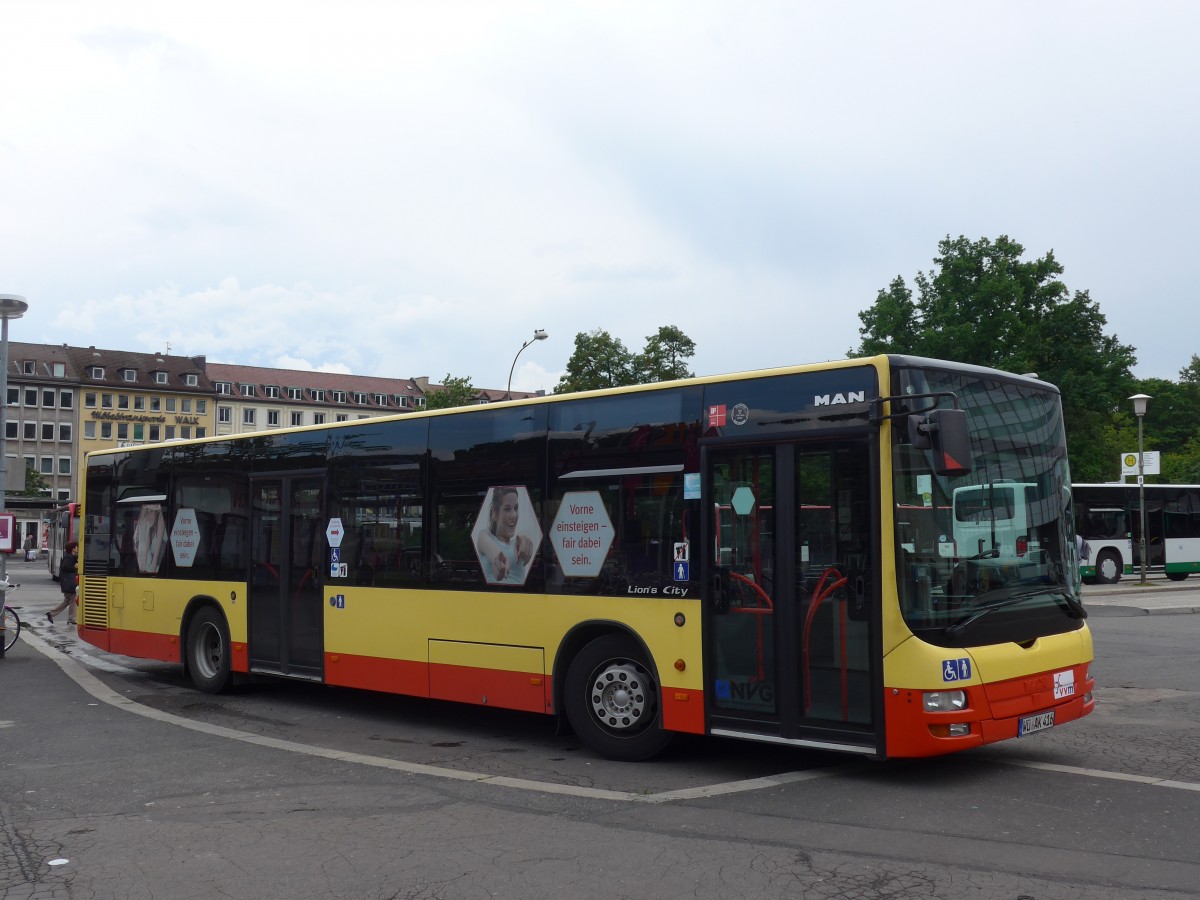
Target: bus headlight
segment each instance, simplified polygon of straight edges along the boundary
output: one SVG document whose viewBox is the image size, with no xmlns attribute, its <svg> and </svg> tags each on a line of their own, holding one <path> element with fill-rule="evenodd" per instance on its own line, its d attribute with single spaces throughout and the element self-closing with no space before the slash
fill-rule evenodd
<svg viewBox="0 0 1200 900">
<path fill-rule="evenodd" d="M 945 712 L 966 709 L 966 696 L 965 691 L 955 690 L 953 691 L 937 691 L 923 692 L 923 704 L 926 712 Z"/>
</svg>

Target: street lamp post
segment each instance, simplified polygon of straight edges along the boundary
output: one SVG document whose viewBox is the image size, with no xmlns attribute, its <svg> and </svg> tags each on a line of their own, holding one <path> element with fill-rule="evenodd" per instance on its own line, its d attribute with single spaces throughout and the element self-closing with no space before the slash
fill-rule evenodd
<svg viewBox="0 0 1200 900">
<path fill-rule="evenodd" d="M 1128 398 L 1133 404 L 1138 423 L 1138 475 L 1140 518 L 1140 585 L 1147 585 L 1147 552 L 1146 529 L 1146 513 L 1144 485 L 1143 419 L 1147 410 L 1148 401 L 1152 399 L 1149 395 L 1141 394 L 1136 394 Z"/>
<path fill-rule="evenodd" d="M 22 296 L 8 294 L 0 294 L 0 515 L 5 512 L 5 497 L 7 464 L 6 425 L 8 369 L 8 336 L 9 320 L 21 317 L 28 310 L 28 304 Z M 5 604 L 7 589 L 6 554 L 0 552 L 0 609 Z M 5 657 L 6 634 L 2 616 L 0 616 L 0 660 Z M 15 534 L 10 534 L 10 539 L 15 540 Z"/>
<path fill-rule="evenodd" d="M 536 329 L 532 338 L 524 342 L 514 358 L 510 372 L 506 393 L 506 399 L 511 399 L 511 383 L 513 374 L 517 360 L 524 349 L 537 341 L 541 341 L 547 339 L 548 335 L 546 331 L 542 329 Z"/>
</svg>

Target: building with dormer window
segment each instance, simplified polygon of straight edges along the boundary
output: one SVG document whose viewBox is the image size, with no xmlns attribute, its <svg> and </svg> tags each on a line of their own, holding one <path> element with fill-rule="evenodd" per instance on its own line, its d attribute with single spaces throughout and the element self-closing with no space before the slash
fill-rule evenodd
<svg viewBox="0 0 1200 900">
<path fill-rule="evenodd" d="M 186 357 L 105 349 L 66 347 L 65 351 L 78 374 L 78 425 L 76 467 L 81 466 L 84 454 L 96 450 L 171 440 L 205 437 L 214 433 L 214 389 L 205 371 L 205 356 Z"/>
</svg>

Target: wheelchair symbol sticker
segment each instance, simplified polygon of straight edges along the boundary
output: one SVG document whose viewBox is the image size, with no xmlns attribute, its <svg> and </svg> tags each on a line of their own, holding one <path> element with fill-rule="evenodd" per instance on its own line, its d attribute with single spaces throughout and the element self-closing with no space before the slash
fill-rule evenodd
<svg viewBox="0 0 1200 900">
<path fill-rule="evenodd" d="M 961 658 L 952 660 L 943 660 L 943 682 L 952 682 L 972 679 L 972 675 L 970 658 Z"/>
</svg>

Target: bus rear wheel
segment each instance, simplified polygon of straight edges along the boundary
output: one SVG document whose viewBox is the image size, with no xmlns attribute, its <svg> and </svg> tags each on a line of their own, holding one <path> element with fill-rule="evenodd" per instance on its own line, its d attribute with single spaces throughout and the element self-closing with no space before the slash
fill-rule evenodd
<svg viewBox="0 0 1200 900">
<path fill-rule="evenodd" d="M 1172 581 L 1183 581 L 1188 577 L 1189 573 L 1185 571 L 1170 571 L 1166 573 L 1167 578 Z"/>
<path fill-rule="evenodd" d="M 231 649 L 228 628 L 222 614 L 211 607 L 203 607 L 193 617 L 188 628 L 186 642 L 186 657 L 189 675 L 195 687 L 206 693 L 220 693 L 229 685 L 231 678 Z"/>
<path fill-rule="evenodd" d="M 593 640 L 583 648 L 572 662 L 566 676 L 564 705 L 568 720 L 576 734 L 585 745 L 605 758 L 626 761 L 640 761 L 650 758 L 665 748 L 673 735 L 661 729 L 658 722 L 659 688 L 650 669 L 633 640 L 622 635 L 611 634 Z"/>
<path fill-rule="evenodd" d="M 1099 554 L 1096 563 L 1096 581 L 1102 584 L 1114 584 L 1119 582 L 1122 572 L 1121 562 L 1116 553 L 1106 549 Z"/>
</svg>

